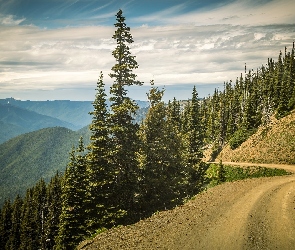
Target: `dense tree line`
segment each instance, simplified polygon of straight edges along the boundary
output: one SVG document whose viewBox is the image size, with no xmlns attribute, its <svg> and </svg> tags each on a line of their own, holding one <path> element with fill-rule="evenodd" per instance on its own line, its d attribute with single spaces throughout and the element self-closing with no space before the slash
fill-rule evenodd
<svg viewBox="0 0 295 250">
<path fill-rule="evenodd" d="M 128 97 L 127 87 L 142 84 L 133 72 L 139 66 L 130 51 L 130 44 L 134 41 L 120 9 L 117 15 L 116 31 L 114 35 L 117 45 L 113 53 L 116 63 L 112 68 L 110 76 L 114 81 L 110 90 L 112 107 L 108 110 L 103 74 L 101 73 L 97 83 L 95 99 L 93 103 L 92 120 L 90 127 L 91 135 L 89 145 L 85 145 L 82 136 L 77 147 L 73 147 L 70 153 L 68 167 L 63 175 L 58 174 L 47 184 L 41 179 L 33 188 L 28 189 L 24 199 L 18 196 L 13 203 L 7 199 L 1 210 L 0 217 L 0 249 L 74 249 L 79 242 L 97 232 L 117 225 L 133 223 L 158 211 L 168 209 L 180 204 L 197 193 L 203 188 L 206 165 L 202 160 L 204 146 L 211 144 L 213 148 L 213 156 L 228 142 L 234 149 L 262 124 L 267 124 L 274 113 L 279 119 L 295 108 L 294 57 L 294 45 L 291 53 L 279 54 L 278 63 L 269 58 L 268 64 L 255 71 L 252 70 L 236 79 L 235 85 L 231 82 L 224 83 L 224 91 L 215 90 L 213 95 L 200 100 L 195 86 L 192 91 L 192 98 L 183 105 L 175 99 L 166 104 L 162 100 L 165 90 L 157 88 L 152 80 L 150 90 L 147 94 L 150 106 L 145 119 L 139 124 L 135 122 L 134 116 L 138 110 L 138 105 Z"/>
<path fill-rule="evenodd" d="M 20 249 L 50 249 L 54 246 L 59 226 L 59 217 L 61 213 L 61 199 L 62 177 L 57 173 L 47 185 L 42 178 L 33 188 L 28 189 L 24 198 L 17 196 L 14 202 L 6 200 L 0 212 L 0 249 L 7 249 L 11 250 Z"/>
<path fill-rule="evenodd" d="M 236 80 L 235 84 L 228 82 L 224 83 L 224 89 L 220 91 L 216 89 L 213 95 L 202 100 L 201 108 L 202 120 L 202 124 L 205 129 L 205 136 L 206 144 L 211 144 L 213 148 L 213 153 L 212 158 L 214 158 L 226 143 L 229 143 L 232 149 L 236 148 L 258 129 L 259 125 L 266 125 L 270 122 L 273 115 L 279 119 L 289 114 L 295 107 L 295 52 L 294 43 L 291 52 L 287 52 L 287 48 L 285 48 L 285 53 L 280 52 L 277 62 L 269 58 L 267 64 L 262 66 L 256 70 L 250 70 L 247 72 L 245 64 L 245 75 L 241 74 Z"/>
</svg>

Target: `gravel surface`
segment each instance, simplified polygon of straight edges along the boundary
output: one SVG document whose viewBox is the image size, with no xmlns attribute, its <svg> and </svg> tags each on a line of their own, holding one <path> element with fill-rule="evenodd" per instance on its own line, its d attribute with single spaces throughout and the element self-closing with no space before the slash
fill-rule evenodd
<svg viewBox="0 0 295 250">
<path fill-rule="evenodd" d="M 77 249 L 165 249 L 169 250 L 178 249 L 186 250 L 199 249 L 295 249 L 295 175 L 277 177 L 250 179 L 222 184 L 203 192 L 187 203 L 172 210 L 156 213 L 152 217 L 129 226 L 115 228 L 100 234 L 92 240 L 81 243 Z"/>
</svg>

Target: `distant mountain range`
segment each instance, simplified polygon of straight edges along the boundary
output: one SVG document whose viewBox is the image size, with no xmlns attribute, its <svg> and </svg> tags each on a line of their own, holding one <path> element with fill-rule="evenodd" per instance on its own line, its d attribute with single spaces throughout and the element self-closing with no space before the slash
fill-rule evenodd
<svg viewBox="0 0 295 250">
<path fill-rule="evenodd" d="M 1 128 L 0 133 L 0 144 L 18 135 L 25 133 L 30 132 L 49 127 L 65 127 L 74 130 L 78 130 L 90 124 L 91 122 L 91 116 L 88 114 L 93 110 L 92 101 L 72 101 L 66 100 L 44 101 L 22 101 L 11 98 L 7 98 L 5 99 L 0 99 L 0 124 Z M 148 102 L 142 101 L 136 101 L 141 108 L 145 108 L 148 106 Z M 140 115 L 143 112 L 139 112 Z"/>
</svg>

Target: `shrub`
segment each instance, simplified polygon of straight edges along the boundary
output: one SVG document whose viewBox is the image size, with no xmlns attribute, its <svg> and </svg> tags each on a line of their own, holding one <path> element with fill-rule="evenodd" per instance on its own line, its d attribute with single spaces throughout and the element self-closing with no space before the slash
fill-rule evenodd
<svg viewBox="0 0 295 250">
<path fill-rule="evenodd" d="M 217 185 L 223 182 L 230 182 L 243 179 L 250 178 L 269 177 L 286 175 L 291 174 L 284 169 L 270 168 L 256 166 L 253 166 L 244 168 L 236 166 L 231 166 L 219 164 L 210 164 L 210 165 L 206 172 L 206 182 L 207 188 L 209 188 Z"/>
<path fill-rule="evenodd" d="M 256 130 L 247 130 L 243 128 L 241 128 L 234 133 L 229 141 L 230 148 L 233 150 L 237 148 L 244 142 L 253 134 L 254 134 Z"/>
</svg>

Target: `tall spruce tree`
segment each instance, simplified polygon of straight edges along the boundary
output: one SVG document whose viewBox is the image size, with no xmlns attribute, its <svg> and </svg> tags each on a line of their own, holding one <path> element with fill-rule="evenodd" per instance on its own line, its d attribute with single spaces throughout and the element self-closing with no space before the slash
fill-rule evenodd
<svg viewBox="0 0 295 250">
<path fill-rule="evenodd" d="M 65 173 L 63 182 L 62 187 L 62 209 L 60 217 L 59 232 L 56 240 L 57 244 L 57 249 L 74 249 L 77 244 L 84 239 L 87 234 L 86 223 L 86 214 L 85 210 L 86 192 L 87 185 L 86 178 L 86 165 L 83 138 L 81 137 L 79 141 L 79 145 L 77 149 L 73 148 L 70 154 L 70 161 Z"/>
<path fill-rule="evenodd" d="M 167 120 L 167 110 L 162 98 L 164 91 L 153 86 L 153 82 L 148 97 L 150 104 L 150 108 L 144 121 L 140 128 L 139 133 L 141 140 L 141 147 L 138 156 L 139 165 L 141 170 L 140 192 L 141 208 L 142 214 L 146 216 L 150 215 L 157 210 L 163 210 L 172 206 L 180 203 L 181 197 L 180 188 L 182 183 L 181 158 L 181 141 L 174 124 Z"/>
<path fill-rule="evenodd" d="M 9 199 L 6 199 L 0 213 L 1 216 L 0 221 L 0 245 L 1 249 L 7 249 L 7 244 L 11 236 L 12 230 L 12 215 L 13 211 L 11 203 Z"/>
<path fill-rule="evenodd" d="M 141 141 L 141 145 L 138 157 L 139 166 L 141 170 L 140 187 L 140 196 L 141 212 L 143 216 L 148 216 L 154 212 L 154 210 L 159 210 L 164 209 L 165 205 L 164 204 L 163 198 L 166 193 L 168 188 L 167 183 L 164 183 L 165 177 L 164 173 L 165 173 L 163 158 L 163 138 L 163 131 L 165 130 L 166 122 L 166 116 L 165 105 L 162 99 L 165 90 L 160 90 L 152 85 L 155 85 L 151 80 L 152 86 L 148 95 L 150 106 L 146 117 L 140 128 L 139 133 Z"/>
<path fill-rule="evenodd" d="M 46 242 L 45 233 L 45 223 L 47 215 L 47 211 L 46 202 L 47 201 L 46 194 L 46 184 L 43 178 L 35 185 L 34 190 L 33 198 L 34 210 L 34 220 L 36 224 L 36 226 L 35 230 L 37 233 L 35 241 L 35 247 L 39 249 L 44 249 L 45 247 L 45 240 Z"/>
<path fill-rule="evenodd" d="M 21 242 L 19 250 L 20 249 L 24 250 L 29 249 L 37 249 L 39 248 L 39 244 L 37 226 L 37 222 L 35 216 L 36 209 L 35 206 L 36 205 L 34 201 L 34 187 L 27 190 L 23 205 L 22 212 L 21 232 L 20 239 Z"/>
<path fill-rule="evenodd" d="M 136 202 L 134 198 L 137 187 L 137 177 L 138 171 L 136 159 L 136 153 L 138 149 L 138 139 L 137 135 L 138 125 L 134 123 L 133 117 L 138 109 L 138 105 L 127 96 L 127 91 L 126 87 L 134 85 L 140 85 L 143 83 L 137 80 L 135 75 L 132 70 L 139 68 L 134 56 L 131 55 L 129 44 L 133 43 L 133 39 L 130 32 L 130 28 L 125 25 L 125 18 L 122 14 L 122 10 L 119 10 L 116 16 L 117 23 L 114 25 L 117 29 L 112 37 L 116 40 L 117 44 L 115 49 L 112 53 L 116 60 L 116 64 L 112 68 L 113 73 L 108 75 L 115 80 L 110 89 L 112 96 L 110 99 L 112 101 L 110 121 L 111 125 L 112 153 L 111 157 L 113 166 L 116 170 L 116 189 L 117 196 L 115 200 L 122 209 L 128 212 L 128 218 L 132 219 L 132 213 L 136 211 Z"/>
<path fill-rule="evenodd" d="M 110 152 L 112 152 L 112 144 L 110 143 L 109 130 L 109 113 L 107 107 L 106 101 L 105 86 L 103 80 L 103 75 L 101 71 L 100 77 L 97 83 L 96 94 L 93 104 L 94 109 L 90 114 L 92 117 L 92 122 L 89 128 L 91 132 L 90 140 L 90 144 L 88 147 L 87 162 L 88 166 L 87 171 L 88 184 L 87 189 L 87 210 L 88 230 L 92 231 L 104 227 L 108 228 L 116 224 L 118 220 L 122 215 L 122 212 L 118 206 L 118 204 L 114 204 L 113 199 L 115 192 L 115 187 L 114 189 L 116 174 L 115 169 L 111 163 L 110 165 Z"/>
<path fill-rule="evenodd" d="M 203 154 L 203 150 L 202 148 L 204 144 L 204 129 L 202 123 L 202 119 L 200 111 L 200 106 L 197 91 L 195 85 L 192 93 L 192 97 L 190 105 L 190 109 L 188 113 L 188 118 L 187 131 L 184 135 L 184 143 L 185 147 L 184 154 L 184 164 L 186 168 L 190 175 L 189 181 L 190 185 L 187 190 L 188 194 L 186 195 L 190 196 L 197 193 L 201 188 L 203 181 L 205 166 L 202 162 Z"/>
<path fill-rule="evenodd" d="M 9 239 L 9 240 L 6 245 L 6 249 L 12 250 L 21 248 L 20 247 L 20 240 L 21 228 L 22 212 L 22 208 L 23 202 L 22 198 L 18 195 L 15 200 L 12 206 L 12 211 L 11 222 L 12 220 L 11 233 Z"/>
<path fill-rule="evenodd" d="M 62 180 L 62 176 L 57 172 L 55 176 L 51 178 L 50 182 L 47 187 L 47 201 L 46 199 L 47 214 L 46 219 L 44 224 L 45 240 L 45 249 L 53 249 L 53 246 L 56 244 L 55 241 L 58 234 L 59 222 L 61 220 L 59 220 L 62 208 L 62 198 L 61 200 L 62 190 L 61 184 Z"/>
</svg>

